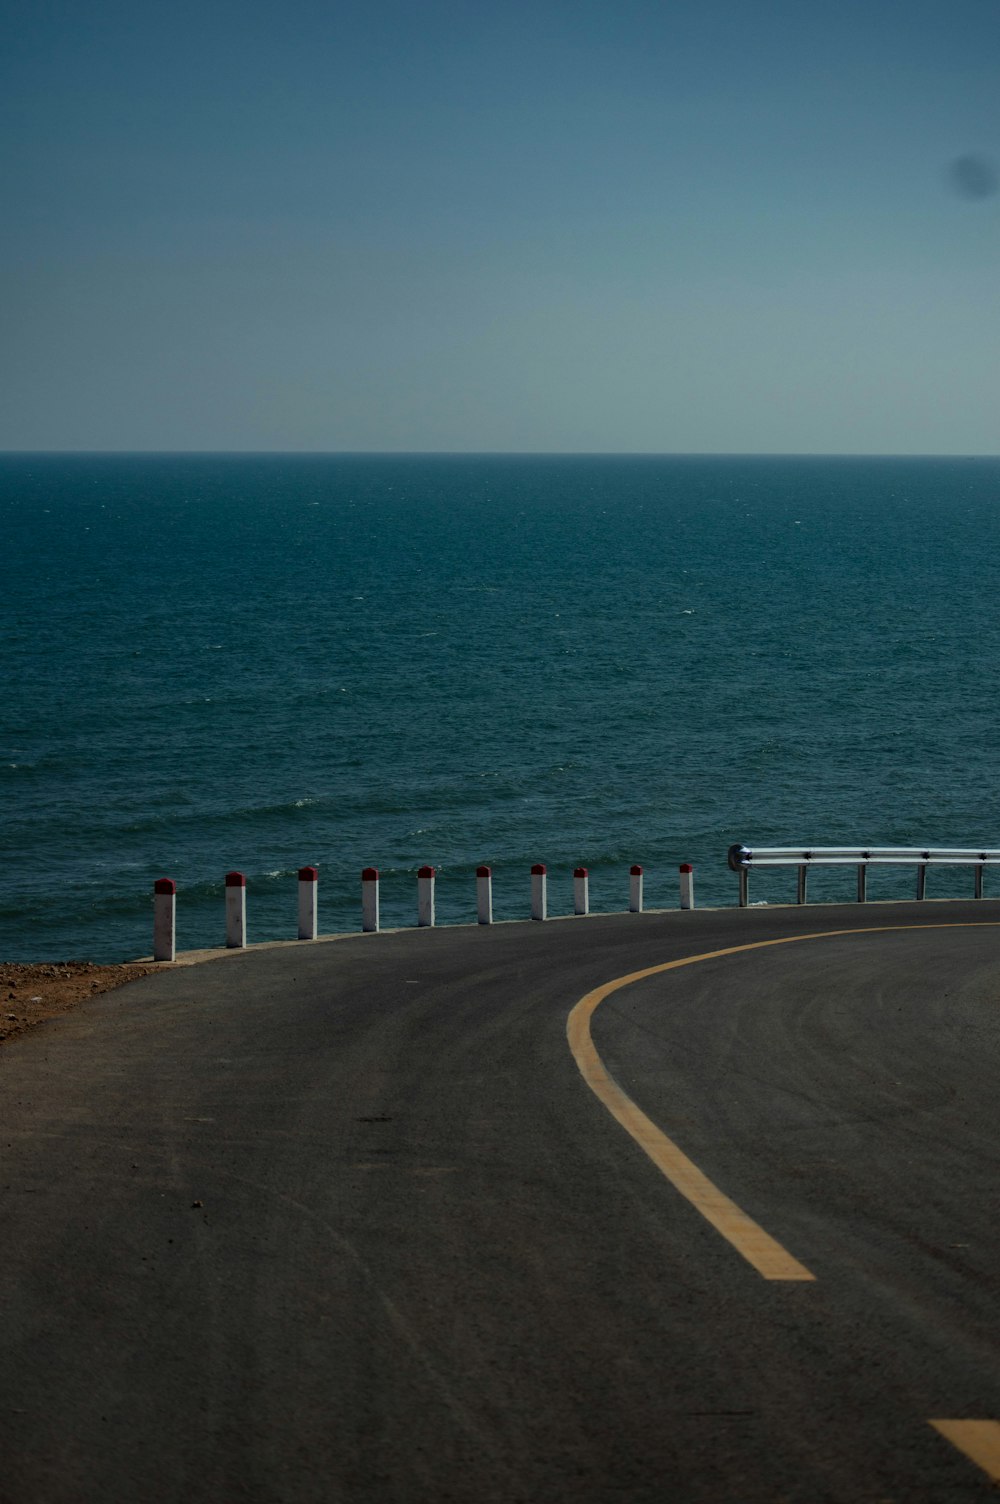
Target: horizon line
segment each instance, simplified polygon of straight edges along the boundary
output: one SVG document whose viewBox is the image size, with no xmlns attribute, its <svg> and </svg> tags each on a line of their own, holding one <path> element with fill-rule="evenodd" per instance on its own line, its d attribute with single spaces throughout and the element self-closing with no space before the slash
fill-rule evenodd
<svg viewBox="0 0 1000 1504">
<path fill-rule="evenodd" d="M 0 457 L 138 457 L 258 457 L 431 458 L 557 458 L 760 459 L 883 459 L 906 460 L 935 459 L 1000 459 L 1000 452 L 912 451 L 733 450 L 729 451 L 671 450 L 567 450 L 419 449 L 249 449 L 67 448 L 34 449 L 0 448 Z"/>
</svg>

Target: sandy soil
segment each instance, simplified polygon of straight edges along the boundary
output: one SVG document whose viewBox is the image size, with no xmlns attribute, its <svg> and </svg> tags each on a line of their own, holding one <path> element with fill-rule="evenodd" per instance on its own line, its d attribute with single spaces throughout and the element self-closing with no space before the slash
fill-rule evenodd
<svg viewBox="0 0 1000 1504">
<path fill-rule="evenodd" d="M 109 990 L 159 969 L 156 965 L 135 964 L 103 965 L 79 961 L 37 964 L 19 963 L 0 963 L 0 1045 L 44 1020 L 69 1011 L 84 999 Z"/>
</svg>

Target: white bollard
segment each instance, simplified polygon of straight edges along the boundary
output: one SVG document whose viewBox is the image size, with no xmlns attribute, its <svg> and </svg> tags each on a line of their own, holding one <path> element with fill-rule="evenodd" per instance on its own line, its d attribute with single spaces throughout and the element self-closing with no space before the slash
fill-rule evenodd
<svg viewBox="0 0 1000 1504">
<path fill-rule="evenodd" d="M 226 873 L 226 948 L 246 948 L 246 877 L 236 870 Z"/>
<path fill-rule="evenodd" d="M 318 933 L 318 869 L 312 866 L 305 866 L 298 870 L 298 940 L 316 940 Z"/>
<path fill-rule="evenodd" d="M 176 958 L 176 883 L 168 878 L 157 879 L 154 885 L 154 935 L 153 952 L 154 960 L 174 962 Z"/>
<path fill-rule="evenodd" d="M 477 913 L 478 923 L 482 925 L 491 925 L 493 921 L 492 890 L 492 875 L 490 867 L 484 865 L 477 868 Z"/>
<path fill-rule="evenodd" d="M 418 927 L 433 927 L 435 923 L 435 869 L 430 866 L 423 866 L 418 871 Z"/>
<path fill-rule="evenodd" d="M 375 867 L 364 868 L 362 875 L 362 931 L 367 932 L 378 932 L 380 926 L 379 905 L 379 873 Z"/>
<path fill-rule="evenodd" d="M 574 869 L 574 914 L 579 915 L 589 915 L 589 878 L 588 869 L 581 867 Z"/>
<path fill-rule="evenodd" d="M 680 892 L 680 909 L 685 910 L 695 908 L 693 881 L 693 865 L 685 863 L 680 865 L 679 870 Z"/>
<path fill-rule="evenodd" d="M 643 868 L 638 865 L 633 865 L 630 869 L 629 912 L 636 913 L 643 913 Z"/>
<path fill-rule="evenodd" d="M 531 920 L 545 921 L 547 917 L 547 878 L 546 867 L 542 864 L 534 864 L 531 869 Z"/>
</svg>

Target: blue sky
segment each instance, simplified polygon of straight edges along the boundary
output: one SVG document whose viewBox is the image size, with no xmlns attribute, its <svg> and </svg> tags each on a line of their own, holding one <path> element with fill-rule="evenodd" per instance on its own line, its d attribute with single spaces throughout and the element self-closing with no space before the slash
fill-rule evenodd
<svg viewBox="0 0 1000 1504">
<path fill-rule="evenodd" d="M 938 453 L 1000 453 L 1000 200 L 991 174 L 1000 160 L 1000 0 L 848 4 L 540 0 L 487 6 L 452 3 L 125 3 L 3 0 L 7 36 L 0 80 L 3 195 L 0 447 L 12 449 L 431 450 Z"/>
</svg>

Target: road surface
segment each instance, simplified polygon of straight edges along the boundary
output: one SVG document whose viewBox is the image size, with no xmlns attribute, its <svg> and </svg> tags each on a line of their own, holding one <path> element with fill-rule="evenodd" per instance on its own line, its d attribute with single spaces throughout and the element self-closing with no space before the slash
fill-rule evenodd
<svg viewBox="0 0 1000 1504">
<path fill-rule="evenodd" d="M 531 924 L 412 931 L 251 952 L 144 978 L 0 1050 L 0 1501 L 4 1504 L 262 1504 L 565 1501 L 795 1503 L 989 1500 L 1000 1477 L 1000 1149 L 1000 907 L 990 903 L 930 903 L 604 916 Z"/>
</svg>

